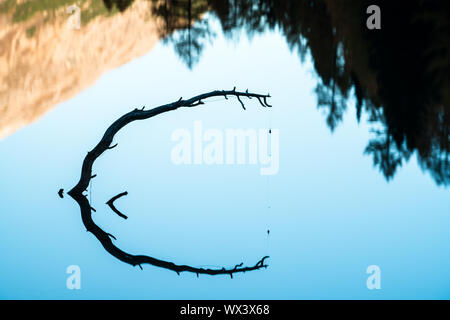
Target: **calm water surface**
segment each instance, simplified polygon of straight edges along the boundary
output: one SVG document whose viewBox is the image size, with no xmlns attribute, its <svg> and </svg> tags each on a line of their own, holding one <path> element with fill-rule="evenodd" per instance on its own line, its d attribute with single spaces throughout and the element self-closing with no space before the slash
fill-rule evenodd
<svg viewBox="0 0 450 320">
<path fill-rule="evenodd" d="M 364 152 L 373 135 L 370 111 L 362 112 L 358 123 L 358 102 L 352 86 L 346 99 L 336 98 L 345 110 L 338 124 L 327 123 L 328 108 L 318 109 L 319 87 L 327 81 L 317 71 L 317 60 L 309 50 L 299 57 L 299 51 L 290 45 L 281 27 L 267 28 L 260 32 L 247 32 L 242 27 L 224 35 L 222 21 L 212 12 L 204 14 L 191 31 L 206 27 L 211 36 L 202 38 L 202 47 L 197 56 L 183 53 L 180 44 L 187 31 L 175 29 L 166 40 L 156 40 L 152 48 L 117 67 L 112 67 L 62 101 L 46 101 L 49 111 L 31 123 L 4 136 L 0 143 L 0 213 L 0 249 L 2 253 L 0 272 L 0 297 L 4 299 L 23 298 L 89 299 L 93 298 L 148 299 L 333 299 L 450 298 L 450 201 L 446 168 L 441 178 L 422 165 L 416 153 L 404 158 L 393 174 L 374 164 L 373 156 Z M 78 181 L 84 157 L 98 142 L 109 125 L 126 112 L 145 105 L 147 109 L 216 89 L 235 88 L 271 94 L 271 109 L 261 107 L 255 99 L 246 102 L 246 112 L 235 99 L 213 98 L 202 107 L 177 110 L 143 121 L 131 123 L 116 135 L 117 148 L 102 155 L 94 164 L 95 177 L 86 194 L 96 212 L 92 214 L 96 223 L 117 238 L 116 245 L 126 251 L 199 267 L 232 267 L 239 262 L 253 266 L 262 256 L 269 255 L 268 268 L 231 277 L 181 274 L 144 264 L 142 271 L 110 256 L 82 223 L 78 204 L 67 195 L 61 200 L 56 193 L 60 188 L 69 191 Z M 201 121 L 203 129 L 279 129 L 279 172 L 275 175 L 260 175 L 260 165 L 175 165 L 170 158 L 175 143 L 170 137 L 175 130 L 185 129 L 193 134 L 195 121 Z M 70 265 L 80 265 L 82 290 L 66 289 L 66 268 Z M 368 265 L 379 265 L 382 271 L 381 290 L 367 290 Z M 130 194 L 115 203 L 129 218 L 124 220 L 115 215 L 104 203 L 123 190 Z"/>
</svg>

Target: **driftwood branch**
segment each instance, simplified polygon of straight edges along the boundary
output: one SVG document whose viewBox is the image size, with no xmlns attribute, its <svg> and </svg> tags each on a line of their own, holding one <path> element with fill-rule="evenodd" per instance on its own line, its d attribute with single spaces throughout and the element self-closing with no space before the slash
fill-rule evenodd
<svg viewBox="0 0 450 320">
<path fill-rule="evenodd" d="M 121 197 L 125 196 L 129 193 L 126 191 L 125 191 L 113 197 L 105 203 L 117 214 L 117 215 L 125 219 L 129 218 L 128 217 L 120 212 L 114 205 L 114 201 L 115 201 Z"/>
<path fill-rule="evenodd" d="M 228 99 L 228 96 L 235 96 L 245 110 L 245 106 L 241 98 L 256 98 L 263 107 L 271 107 L 265 100 L 271 96 L 247 92 L 238 92 L 235 87 L 233 90 L 218 90 L 198 95 L 192 98 L 185 100 L 181 98 L 175 102 L 160 106 L 150 110 L 136 109 L 125 114 L 110 125 L 97 145 L 85 157 L 82 165 L 81 176 L 78 182 L 68 193 L 80 206 L 82 221 L 85 226 L 87 231 L 92 233 L 99 241 L 108 253 L 120 260 L 133 266 L 139 266 L 142 270 L 142 264 L 148 264 L 174 271 L 178 274 L 182 272 L 191 272 L 197 275 L 202 274 L 214 275 L 227 274 L 232 278 L 233 274 L 256 270 L 263 268 L 268 268 L 264 261 L 269 257 L 266 256 L 261 259 L 253 266 L 243 266 L 243 263 L 237 265 L 233 268 L 228 269 L 224 268 L 219 269 L 199 268 L 186 265 L 180 265 L 170 262 L 143 255 L 133 255 L 123 251 L 113 244 L 111 238 L 115 240 L 114 236 L 100 228 L 92 219 L 92 211 L 96 211 L 90 205 L 88 199 L 83 193 L 87 188 L 91 179 L 93 178 L 92 169 L 95 160 L 106 151 L 114 148 L 118 144 L 112 145 L 114 137 L 119 131 L 128 124 L 134 121 L 148 119 L 163 113 L 185 107 L 195 107 L 204 104 L 204 100 L 213 97 L 222 96 Z M 107 201 L 113 211 L 120 215 L 122 214 L 114 207 L 114 201 L 125 194 L 120 194 Z"/>
</svg>

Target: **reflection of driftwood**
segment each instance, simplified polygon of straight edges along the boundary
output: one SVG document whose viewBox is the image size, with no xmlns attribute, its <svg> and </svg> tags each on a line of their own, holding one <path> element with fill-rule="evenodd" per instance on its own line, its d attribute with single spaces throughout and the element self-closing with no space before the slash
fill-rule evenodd
<svg viewBox="0 0 450 320">
<path fill-rule="evenodd" d="M 128 194 L 127 190 L 113 197 L 105 203 L 117 214 L 117 215 L 125 219 L 127 219 L 127 216 L 121 213 L 114 205 L 114 201 L 121 197 L 122 197 Z"/>
<path fill-rule="evenodd" d="M 95 161 L 101 154 L 110 149 L 115 135 L 118 131 L 128 124 L 134 121 L 148 119 L 157 115 L 183 107 L 193 107 L 204 104 L 203 100 L 213 97 L 222 96 L 226 98 L 229 96 L 236 96 L 244 109 L 246 109 L 240 97 L 257 98 L 260 103 L 263 107 L 270 107 L 265 100 L 271 95 L 264 95 L 246 92 L 239 92 L 234 89 L 226 91 L 214 91 L 196 96 L 187 100 L 181 98 L 177 101 L 172 103 L 160 106 L 150 110 L 136 109 L 124 115 L 110 125 L 100 141 L 85 157 L 82 166 L 81 176 L 79 181 L 68 193 L 80 206 L 82 219 L 87 231 L 93 233 L 103 246 L 105 250 L 118 259 L 133 266 L 138 266 L 142 269 L 142 264 L 148 264 L 174 271 L 178 274 L 182 272 L 190 272 L 200 274 L 216 275 L 223 274 L 228 274 L 232 278 L 234 273 L 239 273 L 268 267 L 264 262 L 268 257 L 267 255 L 257 262 L 254 266 L 248 267 L 243 266 L 243 263 L 237 265 L 233 268 L 210 269 L 198 268 L 186 265 L 178 265 L 171 262 L 160 260 L 149 256 L 139 255 L 133 255 L 125 252 L 114 245 L 111 239 L 112 235 L 106 232 L 96 225 L 92 218 L 92 209 L 86 197 L 82 194 L 87 188 L 92 177 L 92 168 Z M 110 200 L 112 204 L 115 199 Z"/>
</svg>

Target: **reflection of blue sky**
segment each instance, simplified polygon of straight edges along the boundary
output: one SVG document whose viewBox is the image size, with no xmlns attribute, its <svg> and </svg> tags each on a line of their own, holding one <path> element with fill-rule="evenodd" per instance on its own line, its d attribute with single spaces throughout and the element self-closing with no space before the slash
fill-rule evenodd
<svg viewBox="0 0 450 320">
<path fill-rule="evenodd" d="M 135 298 L 176 299 L 257 298 L 278 299 L 324 298 L 450 298 L 450 223 L 448 190 L 436 187 L 431 177 L 421 172 L 414 158 L 400 170 L 392 182 L 387 183 L 363 152 L 369 137 L 368 128 L 364 121 L 358 126 L 351 107 L 343 124 L 331 135 L 322 114 L 317 110 L 314 91 L 316 79 L 310 61 L 302 65 L 296 55 L 290 52 L 280 34 L 269 33 L 249 41 L 243 36 L 239 42 L 226 41 L 220 34 L 212 46 L 206 49 L 199 64 L 191 71 L 182 65 L 171 49 L 160 44 L 145 56 L 106 74 L 92 87 L 54 109 L 41 119 L 1 141 L 0 194 L 2 265 L 0 269 L 0 298 Z M 116 136 L 119 147 L 101 157 L 94 167 L 95 179 L 91 190 L 95 221 L 118 238 L 118 246 L 130 252 L 149 255 L 183 264 L 233 266 L 237 263 L 253 264 L 267 253 L 271 256 L 268 269 L 237 276 L 232 280 L 225 276 L 212 277 L 183 274 L 179 277 L 173 272 L 145 265 L 143 272 L 111 257 L 82 225 L 78 205 L 70 198 L 59 200 L 56 193 L 61 186 L 68 190 L 79 178 L 81 163 L 86 151 L 93 147 L 111 122 L 134 107 L 150 107 L 211 90 L 234 87 L 273 95 L 271 111 L 259 107 L 254 100 L 247 103 L 247 111 L 243 111 L 237 101 L 216 101 L 200 108 L 175 111 L 146 121 L 132 124 Z M 170 162 L 171 132 L 179 128 L 192 129 L 193 120 L 202 120 L 205 128 L 280 128 L 280 170 L 277 176 L 262 177 L 257 166 L 175 166 Z M 82 291 L 70 291 L 65 288 L 65 268 L 71 264 L 80 265 L 82 272 Z M 380 265 L 382 272 L 382 290 L 376 292 L 366 289 L 366 267 L 372 264 Z M 111 196 L 126 190 L 130 193 L 115 204 L 130 218 L 125 221 L 113 214 L 104 204 Z M 267 228 L 271 229 L 270 240 L 266 234 Z"/>
</svg>

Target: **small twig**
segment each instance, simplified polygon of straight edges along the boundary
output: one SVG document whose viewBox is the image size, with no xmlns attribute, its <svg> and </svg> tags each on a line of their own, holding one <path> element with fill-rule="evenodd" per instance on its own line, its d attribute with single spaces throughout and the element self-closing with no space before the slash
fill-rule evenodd
<svg viewBox="0 0 450 320">
<path fill-rule="evenodd" d="M 262 101 L 260 97 L 257 97 L 257 98 L 259 102 L 263 107 L 267 107 Z"/>
<path fill-rule="evenodd" d="M 115 240 L 117 240 L 115 236 L 109 233 L 106 234 Z"/>
<path fill-rule="evenodd" d="M 263 99 L 266 106 L 269 107 L 273 107 L 267 103 L 266 97 L 263 98 Z M 270 97 L 270 95 L 267 96 Z"/>
<path fill-rule="evenodd" d="M 114 211 L 112 212 L 114 212 L 119 216 L 125 219 L 129 218 L 128 217 L 120 212 L 114 205 L 114 201 L 115 201 L 121 197 L 122 197 L 128 194 L 127 190 L 113 197 L 105 203 Z"/>
<path fill-rule="evenodd" d="M 246 110 L 244 103 L 242 102 L 239 96 L 237 96 L 237 98 L 241 105 L 244 110 Z"/>
</svg>

